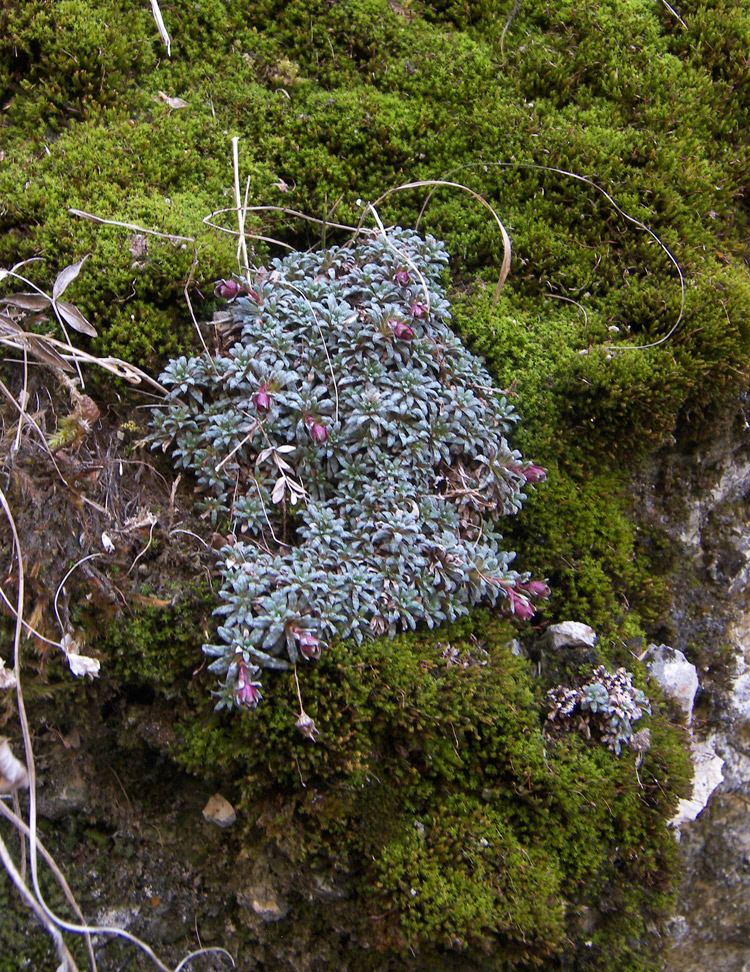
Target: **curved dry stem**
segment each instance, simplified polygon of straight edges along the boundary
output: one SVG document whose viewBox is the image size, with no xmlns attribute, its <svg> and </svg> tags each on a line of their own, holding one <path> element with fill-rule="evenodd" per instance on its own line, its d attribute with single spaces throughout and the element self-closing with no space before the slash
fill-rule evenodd
<svg viewBox="0 0 750 972">
<path fill-rule="evenodd" d="M 169 533 L 170 538 L 174 534 L 183 534 L 188 535 L 198 540 L 206 549 L 210 549 L 210 545 L 202 538 L 198 535 L 190 530 L 178 528 L 173 528 Z"/>
<path fill-rule="evenodd" d="M 203 947 L 190 953 L 184 958 L 180 962 L 175 968 L 173 972 L 180 972 L 186 967 L 188 963 L 203 955 L 212 954 L 222 955 L 228 958 L 231 963 L 232 968 L 236 968 L 234 960 L 232 956 L 227 950 L 220 947 Z"/>
<path fill-rule="evenodd" d="M 62 644 L 41 634 L 38 630 L 33 627 L 23 618 L 22 623 L 28 634 L 53 647 L 62 649 Z M 16 611 L 2 587 L 0 585 L 0 597 L 14 617 L 16 616 Z"/>
<path fill-rule="evenodd" d="M 151 0 L 152 13 L 154 17 L 157 27 L 160 36 L 167 49 L 167 55 L 171 57 L 171 41 L 165 25 L 159 5 L 158 0 Z"/>
<path fill-rule="evenodd" d="M 21 896 L 24 902 L 34 913 L 39 921 L 53 940 L 55 947 L 62 964 L 60 968 L 66 972 L 78 972 L 77 967 L 65 943 L 60 931 L 47 916 L 22 879 L 1 836 L 0 839 L 0 860 L 11 880 Z"/>
<path fill-rule="evenodd" d="M 259 205 L 257 206 L 243 206 L 243 212 L 274 212 L 301 219 L 326 229 L 338 229 L 350 232 L 356 235 L 362 232 L 371 233 L 375 231 L 365 230 L 358 226 L 332 222 L 327 219 L 318 218 L 286 207 L 270 205 Z M 234 236 L 239 236 L 238 231 L 225 227 L 213 222 L 213 217 L 226 213 L 237 213 L 237 207 L 226 207 L 212 212 L 202 220 L 203 224 L 222 232 Z M 263 235 L 249 232 L 245 228 L 244 232 L 246 237 L 273 244 L 294 252 L 295 247 L 277 239 Z"/>
<path fill-rule="evenodd" d="M 148 229 L 138 225 L 119 221 L 106 219 L 74 208 L 69 208 L 68 212 L 73 215 L 104 225 L 108 225 L 127 229 L 165 239 L 175 242 L 187 242 L 196 243 L 195 238 L 169 234 Z"/>
<path fill-rule="evenodd" d="M 533 163 L 509 162 L 483 162 L 481 163 L 469 163 L 455 168 L 445 174 L 449 176 L 456 172 L 482 167 L 509 168 L 520 168 L 553 173 L 566 176 L 590 186 L 603 195 L 618 214 L 631 223 L 646 232 L 662 249 L 675 268 L 680 279 L 681 297 L 680 310 L 677 319 L 666 335 L 654 342 L 643 345 L 619 345 L 611 350 L 621 352 L 632 350 L 644 350 L 657 347 L 666 342 L 676 331 L 683 319 L 686 301 L 684 276 L 676 258 L 658 235 L 640 220 L 624 211 L 610 194 L 591 179 L 565 169 Z M 435 190 L 428 194 L 417 220 L 417 227 Z"/>
<path fill-rule="evenodd" d="M 125 576 L 129 576 L 142 557 L 143 557 L 150 548 L 153 538 L 154 527 L 155 527 L 158 520 L 154 518 L 150 525 L 148 541 L 143 548 L 134 559 Z"/>
<path fill-rule="evenodd" d="M 226 234 L 234 236 L 239 236 L 239 232 L 212 222 L 210 217 L 226 212 L 235 212 L 234 208 L 226 210 L 220 210 L 213 212 L 202 220 L 203 224 Z M 293 252 L 295 251 L 295 247 L 277 239 L 246 231 L 246 235 L 253 239 L 263 242 L 267 242 L 281 247 Z"/>
<path fill-rule="evenodd" d="M 662 2 L 667 9 L 673 14 L 685 30 L 687 30 L 688 26 L 684 19 L 680 15 L 666 0 L 662 0 Z"/>
<path fill-rule="evenodd" d="M 0 858 L 25 901 L 35 912 L 56 943 L 60 942 L 65 952 L 60 955 L 69 962 L 68 968 L 73 972 L 78 972 L 62 939 L 61 931 L 82 935 L 106 935 L 120 938 L 135 945 L 163 972 L 176 972 L 163 963 L 146 943 L 123 929 L 76 924 L 67 921 L 54 914 L 46 903 L 39 886 L 38 869 L 38 856 L 39 846 L 37 830 L 36 778 L 34 757 L 28 720 L 23 697 L 20 674 L 22 621 L 25 592 L 25 577 L 22 550 L 14 518 L 4 492 L 0 488 L 0 502 L 10 526 L 18 567 L 18 586 L 14 643 L 14 667 L 16 678 L 16 694 L 19 719 L 24 743 L 26 764 L 29 780 L 29 815 L 28 834 L 32 880 L 34 895 L 23 883 L 4 844 L 0 838 Z M 187 959 L 191 960 L 201 954 L 218 954 L 226 956 L 235 967 L 233 958 L 224 948 L 212 947 L 191 954 Z M 184 959 L 178 968 L 184 968 Z"/>
<path fill-rule="evenodd" d="M 176 243 L 191 243 L 193 247 L 193 262 L 184 289 L 184 293 L 191 319 L 207 354 L 208 350 L 197 322 L 189 295 L 188 289 L 194 278 L 194 273 L 198 262 L 197 253 L 197 242 L 195 238 L 191 237 L 165 233 L 149 229 L 138 225 L 115 220 L 106 219 L 75 208 L 69 208 L 68 213 L 92 221 L 98 224 L 118 227 L 153 236 Z M 140 380 L 145 379 L 156 386 L 166 395 L 166 390 L 143 372 L 131 365 L 116 359 L 98 359 L 102 361 L 116 362 L 120 367 L 140 376 L 140 379 L 132 383 L 140 383 Z M 122 374 L 118 377 L 124 377 L 129 381 L 134 381 L 126 374 Z"/>
<path fill-rule="evenodd" d="M 252 282 L 250 276 L 245 229 L 245 223 L 247 208 L 247 195 L 249 188 L 249 179 L 247 184 L 243 209 L 240 195 L 238 137 L 234 136 L 231 141 L 232 151 L 235 199 L 238 228 L 238 260 L 241 255 L 243 263 L 242 268 L 245 274 L 248 287 L 250 287 Z"/>
<path fill-rule="evenodd" d="M 323 333 L 318 320 L 318 317 L 311 303 L 304 292 L 289 282 L 286 284 L 301 296 L 307 305 L 312 315 L 320 336 L 323 348 L 327 361 L 334 388 L 335 398 L 335 413 L 334 419 L 337 423 L 339 419 L 339 398 L 338 387 L 332 362 L 328 351 Z"/>
<path fill-rule="evenodd" d="M 82 924 L 86 924 L 83 914 L 71 889 L 65 877 L 57 865 L 53 857 L 37 836 L 37 845 L 40 852 L 58 882 L 66 898 Z M 0 813 L 26 837 L 30 838 L 29 828 L 20 816 L 8 809 L 0 799 Z M 86 933 L 85 938 L 93 972 L 97 972 L 97 967 L 90 935 Z"/>
<path fill-rule="evenodd" d="M 398 192 L 416 188 L 433 187 L 419 215 L 415 228 L 417 229 L 422 215 L 427 204 L 436 190 L 441 187 L 459 189 L 468 193 L 479 202 L 490 212 L 497 224 L 503 240 L 504 253 L 500 273 L 493 298 L 492 308 L 496 305 L 502 287 L 510 272 L 512 251 L 510 238 L 503 224 L 494 208 L 480 194 L 463 184 L 440 179 L 441 180 L 422 180 L 404 184 L 389 190 L 378 198 L 371 206 L 376 206 L 391 195 Z"/>
<path fill-rule="evenodd" d="M 71 360 L 76 365 L 80 362 L 98 365 L 117 377 L 122 378 L 135 386 L 145 382 L 155 388 L 163 395 L 168 394 L 166 389 L 157 381 L 135 366 L 118 358 L 112 357 L 98 357 L 82 350 L 69 343 L 64 342 L 49 336 L 41 336 L 33 332 L 20 331 L 0 338 L 0 343 L 15 349 L 24 350 L 27 341 L 41 341 L 67 352 L 61 356 L 66 360 Z"/>
<path fill-rule="evenodd" d="M 215 373 L 215 366 L 202 332 L 199 326 L 190 297 L 189 289 L 194 279 L 195 271 L 198 265 L 198 252 L 196 243 L 193 240 L 193 259 L 189 273 L 184 286 L 183 292 L 188 309 L 194 328 L 197 333 L 205 354 L 209 360 Z M 165 388 L 163 393 L 167 393 Z"/>
<path fill-rule="evenodd" d="M 588 315 L 584 306 L 576 300 L 563 295 L 549 293 L 544 295 L 547 299 L 556 299 L 573 304 L 575 306 L 580 310 L 583 315 L 585 325 L 588 326 Z"/>
<path fill-rule="evenodd" d="M 367 209 L 371 211 L 384 241 L 390 250 L 410 266 L 419 280 L 423 290 L 428 316 L 431 308 L 430 297 L 426 282 L 422 273 L 418 266 L 409 256 L 406 252 L 398 248 L 388 237 L 387 232 L 373 204 L 367 204 Z"/>
<path fill-rule="evenodd" d="M 15 439 L 12 448 L 12 455 L 19 451 L 24 422 L 26 415 L 26 407 L 28 400 L 28 348 L 23 348 L 23 387 L 21 395 L 18 424 Z"/>
<path fill-rule="evenodd" d="M 67 580 L 76 569 L 84 563 L 90 560 L 104 556 L 104 554 L 96 552 L 88 555 L 78 560 L 67 572 L 58 586 L 55 595 L 53 603 L 54 612 L 63 636 L 65 632 L 58 610 L 58 602 L 60 594 L 63 589 L 64 585 Z"/>
<path fill-rule="evenodd" d="M 499 46 L 501 55 L 504 55 L 504 51 L 505 37 L 517 14 L 520 8 L 520 0 L 515 0 L 514 6 L 509 16 L 506 21 L 501 34 Z"/>
</svg>

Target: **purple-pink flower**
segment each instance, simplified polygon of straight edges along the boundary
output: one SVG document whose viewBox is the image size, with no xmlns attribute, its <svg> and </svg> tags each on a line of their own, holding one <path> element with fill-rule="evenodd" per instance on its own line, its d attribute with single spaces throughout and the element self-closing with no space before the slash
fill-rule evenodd
<svg viewBox="0 0 750 972">
<path fill-rule="evenodd" d="M 233 279 L 221 280 L 216 286 L 215 291 L 215 295 L 224 299 L 230 300 L 238 296 L 242 290 L 242 285 Z"/>
<path fill-rule="evenodd" d="M 427 317 L 428 310 L 426 305 L 418 301 L 416 301 L 411 304 L 411 314 L 416 319 L 423 319 Z"/>
<path fill-rule="evenodd" d="M 311 416 L 307 416 L 305 419 L 305 424 L 306 424 L 313 442 L 317 444 L 324 444 L 328 439 L 328 432 L 327 428 Z"/>
<path fill-rule="evenodd" d="M 298 640 L 301 654 L 308 660 L 315 660 L 320 657 L 321 651 L 319 640 L 313 632 L 297 628 L 294 632 L 294 637 Z"/>
<path fill-rule="evenodd" d="M 242 660 L 239 664 L 236 698 L 239 705 L 243 705 L 249 708 L 255 708 L 262 697 L 260 690 L 261 684 L 257 682 L 248 681 L 245 663 Z"/>
<path fill-rule="evenodd" d="M 551 593 L 550 588 L 545 581 L 532 580 L 517 585 L 517 589 L 536 597 L 548 597 Z"/>
<path fill-rule="evenodd" d="M 253 399 L 256 409 L 261 412 L 266 412 L 270 410 L 271 402 L 267 387 L 263 382 L 260 386 L 256 394 Z"/>
<path fill-rule="evenodd" d="M 524 478 L 530 483 L 544 482 L 546 480 L 547 476 L 546 470 L 541 467 L 532 464 L 524 468 L 522 471 Z"/>
<path fill-rule="evenodd" d="M 395 282 L 400 286 L 406 286 L 410 283 L 411 279 L 408 270 L 404 269 L 401 269 L 396 272 L 395 277 Z"/>
<path fill-rule="evenodd" d="M 315 737 L 318 732 L 313 719 L 302 708 L 296 721 L 295 725 L 304 736 L 314 742 L 316 741 Z"/>
<path fill-rule="evenodd" d="M 414 338 L 415 333 L 411 326 L 402 321 L 391 319 L 392 329 L 394 337 L 399 340 L 410 341 Z"/>
<path fill-rule="evenodd" d="M 531 464 L 525 467 L 517 464 L 511 464 L 507 466 L 508 470 L 515 474 L 523 477 L 527 482 L 532 484 L 545 481 L 547 477 L 546 470 L 541 467 Z"/>
<path fill-rule="evenodd" d="M 512 613 L 521 620 L 529 620 L 535 613 L 534 609 L 527 599 L 519 595 L 512 589 L 506 588 L 511 607 Z"/>
</svg>

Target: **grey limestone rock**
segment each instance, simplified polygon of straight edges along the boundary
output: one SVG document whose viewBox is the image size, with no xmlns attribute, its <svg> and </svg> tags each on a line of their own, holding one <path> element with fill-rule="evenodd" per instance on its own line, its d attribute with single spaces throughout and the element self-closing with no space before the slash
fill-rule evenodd
<svg viewBox="0 0 750 972">
<path fill-rule="evenodd" d="M 696 667 L 688 661 L 683 652 L 664 645 L 653 644 L 648 647 L 646 655 L 648 673 L 658 682 L 666 696 L 675 700 L 684 713 L 687 726 L 691 723 L 695 696 L 699 686 L 699 682 Z"/>
<path fill-rule="evenodd" d="M 581 622 L 567 621 L 549 626 L 545 636 L 545 647 L 557 650 L 565 648 L 593 648 L 597 640 L 597 633 L 589 626 Z"/>
</svg>

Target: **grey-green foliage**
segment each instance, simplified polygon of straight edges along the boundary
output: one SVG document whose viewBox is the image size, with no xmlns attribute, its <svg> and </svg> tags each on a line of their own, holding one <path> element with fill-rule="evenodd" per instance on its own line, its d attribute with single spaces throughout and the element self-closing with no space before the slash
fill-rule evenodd
<svg viewBox="0 0 750 972">
<path fill-rule="evenodd" d="M 155 444 L 172 445 L 176 466 L 193 471 L 202 492 L 203 516 L 231 525 L 227 546 L 221 551 L 221 643 L 203 649 L 215 659 L 210 668 L 222 677 L 219 705 L 255 704 L 260 696 L 257 678 L 261 668 L 286 668 L 301 657 L 314 658 L 332 637 L 390 633 L 425 621 L 430 627 L 464 614 L 473 603 L 505 597 L 508 609 L 523 619 L 534 614 L 528 599 L 546 593 L 545 585 L 509 568 L 514 555 L 503 550 L 496 522 L 521 508 L 526 484 L 544 479 L 544 471 L 523 461 L 505 440 L 517 417 L 484 368 L 448 328 L 449 305 L 439 281 L 449 258 L 442 243 L 397 228 L 359 245 L 290 255 L 258 273 L 252 282 L 224 281 L 217 290 L 230 298 L 231 323 L 223 325 L 225 353 L 173 360 L 160 379 L 172 389 L 167 406 L 155 415 Z"/>
<path fill-rule="evenodd" d="M 628 745 L 633 737 L 633 723 L 639 720 L 644 713 L 651 714 L 651 707 L 647 696 L 632 684 L 632 675 L 622 667 L 612 673 L 600 665 L 593 672 L 589 682 L 577 688 L 559 686 L 549 691 L 547 697 L 550 708 L 549 721 L 561 728 L 577 727 L 584 730 L 588 736 L 592 727 L 597 729 L 604 744 L 619 756 L 623 745 Z"/>
</svg>

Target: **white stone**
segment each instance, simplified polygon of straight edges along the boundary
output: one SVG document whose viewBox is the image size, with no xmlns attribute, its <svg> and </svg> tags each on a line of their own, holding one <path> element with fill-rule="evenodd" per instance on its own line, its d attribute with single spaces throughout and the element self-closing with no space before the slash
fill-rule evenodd
<svg viewBox="0 0 750 972">
<path fill-rule="evenodd" d="M 256 895 L 251 897 L 250 901 L 250 905 L 255 914 L 265 922 L 275 922 L 281 920 L 288 913 L 288 908 L 275 894 L 272 889 L 266 888 Z"/>
<path fill-rule="evenodd" d="M 549 626 L 545 636 L 546 646 L 553 649 L 580 647 L 593 648 L 597 640 L 597 635 L 591 627 L 581 622 L 568 621 Z"/>
<path fill-rule="evenodd" d="M 739 721 L 750 721 L 750 670 L 746 670 L 737 676 L 732 683 L 731 692 L 728 698 L 728 708 L 734 718 Z"/>
<path fill-rule="evenodd" d="M 650 645 L 647 651 L 647 671 L 659 684 L 666 696 L 676 701 L 684 713 L 687 726 L 691 723 L 694 700 L 699 684 L 696 667 L 690 663 L 682 652 L 664 645 Z"/>
<path fill-rule="evenodd" d="M 203 815 L 206 820 L 215 824 L 225 830 L 236 822 L 236 813 L 233 807 L 224 797 L 219 794 L 214 794 L 208 801 L 203 810 Z"/>
<path fill-rule="evenodd" d="M 693 740 L 691 747 L 691 757 L 694 769 L 693 790 L 691 799 L 682 799 L 678 806 L 676 815 L 670 822 L 670 826 L 679 828 L 684 823 L 695 820 L 706 806 L 711 795 L 724 778 L 722 771 L 724 760 L 716 754 L 714 735 L 702 741 Z"/>
<path fill-rule="evenodd" d="M 289 907 L 285 900 L 277 893 L 271 883 L 270 876 L 267 874 L 256 882 L 245 885 L 237 893 L 237 901 L 241 908 L 250 910 L 265 923 L 273 923 L 281 920 L 289 913 Z"/>
</svg>

